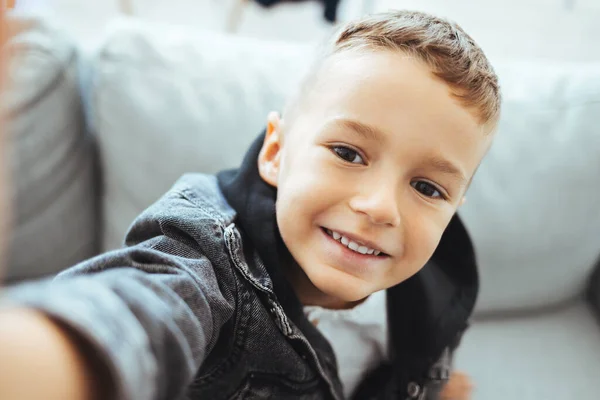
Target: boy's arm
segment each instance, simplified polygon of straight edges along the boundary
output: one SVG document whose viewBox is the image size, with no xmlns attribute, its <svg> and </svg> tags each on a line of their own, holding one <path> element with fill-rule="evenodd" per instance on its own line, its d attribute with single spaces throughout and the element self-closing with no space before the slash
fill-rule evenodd
<svg viewBox="0 0 600 400">
<path fill-rule="evenodd" d="M 7 292 L 6 301 L 19 307 L 35 310 L 54 324 L 46 327 L 48 338 L 52 337 L 53 327 L 64 327 L 57 336 L 57 341 L 49 341 L 49 345 L 60 346 L 61 339 L 67 338 L 65 349 L 75 350 L 75 359 L 86 365 L 97 365 L 108 371 L 110 388 L 116 394 L 110 399 L 178 399 L 190 384 L 207 353 L 214 343 L 222 326 L 234 312 L 229 294 L 229 302 L 222 294 L 211 264 L 201 251 L 195 232 L 207 221 L 187 201 L 175 194 L 171 194 L 140 216 L 129 233 L 128 242 L 130 247 L 95 258 L 66 271 L 55 280 L 22 285 Z M 35 383 L 37 374 L 50 374 L 49 368 L 65 366 L 63 360 L 57 359 L 45 369 L 26 372 L 28 379 Z M 92 367 L 84 376 L 90 376 L 95 384 L 97 368 Z M 74 385 L 73 390 L 80 387 L 81 378 L 72 377 Z"/>
</svg>

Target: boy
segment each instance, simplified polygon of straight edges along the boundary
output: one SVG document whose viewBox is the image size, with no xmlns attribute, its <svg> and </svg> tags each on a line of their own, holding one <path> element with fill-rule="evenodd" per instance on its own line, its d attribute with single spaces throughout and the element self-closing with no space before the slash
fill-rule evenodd
<svg viewBox="0 0 600 400">
<path fill-rule="evenodd" d="M 12 352 L 15 360 L 0 386 L 19 393 L 19 399 L 34 398 L 40 389 L 47 399 L 62 389 L 61 398 L 162 399 L 437 399 L 449 375 L 451 354 L 467 325 L 477 294 L 477 273 L 469 236 L 455 213 L 479 163 L 491 144 L 501 100 L 496 77 L 483 53 L 458 26 L 422 13 L 397 11 L 370 16 L 344 27 L 307 79 L 301 92 L 290 101 L 283 120 L 275 112 L 269 115 L 265 133 L 255 141 L 238 170 L 221 172 L 217 177 L 196 174 L 184 176 L 171 191 L 138 218 L 127 235 L 125 248 L 90 260 L 62 273 L 55 281 L 20 286 L 9 293 L 7 299 L 21 308 L 7 309 L 1 316 L 0 351 Z M 13 382 L 29 379 L 32 369 L 40 379 L 24 389 Z M 32 363 L 49 362 L 43 371 L 31 367 Z"/>
</svg>

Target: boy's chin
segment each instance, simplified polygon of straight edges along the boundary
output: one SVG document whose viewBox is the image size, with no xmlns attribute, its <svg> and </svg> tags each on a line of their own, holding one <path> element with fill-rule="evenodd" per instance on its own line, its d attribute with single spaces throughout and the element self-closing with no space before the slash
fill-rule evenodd
<svg viewBox="0 0 600 400">
<path fill-rule="evenodd" d="M 331 299 L 330 303 L 334 306 L 329 306 L 329 308 L 349 308 L 363 300 L 375 291 L 365 282 L 344 282 L 338 279 L 336 280 L 331 279 L 320 282 L 313 282 L 316 288 L 330 299 Z M 352 279 L 352 281 L 356 281 L 356 279 Z"/>
</svg>

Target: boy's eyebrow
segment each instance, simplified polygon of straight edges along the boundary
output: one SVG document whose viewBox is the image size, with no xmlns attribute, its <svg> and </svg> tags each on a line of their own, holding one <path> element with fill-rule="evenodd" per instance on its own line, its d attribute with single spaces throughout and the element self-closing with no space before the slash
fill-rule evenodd
<svg viewBox="0 0 600 400">
<path fill-rule="evenodd" d="M 428 165 L 434 169 L 446 174 L 452 175 L 455 180 L 459 183 L 461 187 L 465 187 L 468 181 L 464 173 L 457 167 L 449 161 L 441 157 L 437 156 L 433 156 L 424 160 L 424 165 Z"/>
<path fill-rule="evenodd" d="M 384 142 L 385 134 L 378 128 L 373 126 L 356 120 L 344 118 L 337 118 L 334 122 L 336 125 L 354 132 L 361 136 L 365 139 L 369 140 L 373 140 L 382 143 Z"/>
</svg>

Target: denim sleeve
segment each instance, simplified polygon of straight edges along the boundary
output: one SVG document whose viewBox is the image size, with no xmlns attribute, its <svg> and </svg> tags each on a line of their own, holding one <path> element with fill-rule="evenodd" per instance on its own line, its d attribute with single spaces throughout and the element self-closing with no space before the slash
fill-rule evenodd
<svg viewBox="0 0 600 400">
<path fill-rule="evenodd" d="M 13 304 L 35 308 L 69 327 L 89 342 L 112 373 L 118 400 L 176 399 L 181 397 L 216 340 L 221 327 L 233 313 L 232 301 L 225 298 L 217 281 L 214 268 L 201 250 L 200 240 L 204 234 L 197 228 L 208 222 L 185 198 L 170 193 L 139 217 L 132 227 L 128 235 L 126 248 L 99 256 L 65 271 L 54 280 L 29 283 L 7 290 L 5 301 Z"/>
</svg>

